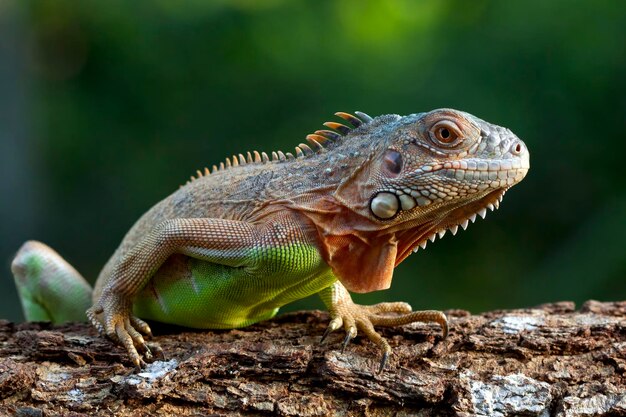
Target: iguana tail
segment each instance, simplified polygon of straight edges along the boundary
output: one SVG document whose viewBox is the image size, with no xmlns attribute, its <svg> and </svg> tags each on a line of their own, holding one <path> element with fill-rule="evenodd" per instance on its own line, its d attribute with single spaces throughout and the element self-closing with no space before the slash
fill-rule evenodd
<svg viewBox="0 0 626 417">
<path fill-rule="evenodd" d="M 91 298 L 92 288 L 80 274 L 55 251 L 45 244 L 35 241 L 29 241 L 23 244 L 12 263 L 11 267 L 20 298 L 26 320 L 31 321 L 50 321 L 55 324 L 70 321 L 87 321 L 85 312 L 92 304 Z"/>
</svg>

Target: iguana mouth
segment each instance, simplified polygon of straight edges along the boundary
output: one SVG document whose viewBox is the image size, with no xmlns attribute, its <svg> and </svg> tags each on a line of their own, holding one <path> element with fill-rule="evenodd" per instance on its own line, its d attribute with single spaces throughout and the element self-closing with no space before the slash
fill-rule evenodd
<svg viewBox="0 0 626 417">
<path fill-rule="evenodd" d="M 416 253 L 420 248 L 425 249 L 427 245 L 428 241 L 433 242 L 438 238 L 441 239 L 449 231 L 454 235 L 458 232 L 459 226 L 465 231 L 470 223 L 475 222 L 478 216 L 485 218 L 488 210 L 494 211 L 499 208 L 499 205 L 509 187 L 494 190 L 481 198 L 471 203 L 455 208 L 447 215 L 442 219 L 433 221 L 421 227 L 398 232 L 397 237 L 399 241 L 398 248 L 398 254 L 396 258 L 396 265 L 409 256 L 411 252 Z"/>
</svg>

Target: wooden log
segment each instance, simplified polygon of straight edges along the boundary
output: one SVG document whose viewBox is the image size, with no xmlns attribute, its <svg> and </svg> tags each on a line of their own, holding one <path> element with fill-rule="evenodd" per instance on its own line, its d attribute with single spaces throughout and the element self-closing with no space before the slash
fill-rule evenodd
<svg viewBox="0 0 626 417">
<path fill-rule="evenodd" d="M 318 343 L 328 321 L 328 315 L 319 311 L 292 313 L 243 329 L 224 331 L 194 331 L 176 328 L 160 328 L 154 341 L 163 348 L 166 358 L 138 371 L 131 366 L 124 351 L 100 336 L 87 324 L 50 325 L 43 323 L 16 324 L 0 320 L 0 415 L 41 416 L 249 415 L 315 416 L 338 415 L 388 416 L 626 416 L 626 302 L 604 303 L 589 300 L 577 312 L 572 302 L 561 302 L 530 309 L 496 311 L 473 315 L 465 311 L 447 311 L 452 327 L 448 338 L 443 341 L 437 325 L 417 324 L 380 330 L 395 350 L 385 371 L 377 373 L 380 352 L 368 340 L 358 337 L 342 354 L 339 349 L 343 335 L 338 332 L 324 345 Z"/>
</svg>

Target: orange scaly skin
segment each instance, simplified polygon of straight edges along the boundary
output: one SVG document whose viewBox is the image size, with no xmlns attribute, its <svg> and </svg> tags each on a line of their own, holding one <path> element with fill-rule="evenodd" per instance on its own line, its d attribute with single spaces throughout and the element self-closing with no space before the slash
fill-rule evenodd
<svg viewBox="0 0 626 417">
<path fill-rule="evenodd" d="M 319 292 L 333 317 L 326 333 L 344 327 L 346 332 L 345 345 L 360 330 L 383 350 L 382 370 L 392 349 L 372 326 L 392 326 L 418 321 L 438 322 L 447 333 L 446 315 L 436 311 L 412 312 L 407 303 L 384 303 L 374 306 L 354 305 L 347 291 L 367 292 L 389 288 L 394 268 L 411 253 L 449 230 L 455 231 L 498 206 L 506 190 L 523 179 L 529 167 L 529 155 L 524 143 L 507 129 L 492 125 L 466 113 L 446 108 L 408 116 L 386 115 L 373 119 L 359 111 L 355 115 L 336 113 L 354 127 L 329 122 L 325 124 L 339 133 L 324 129 L 306 137 L 310 145 L 298 145 L 295 157 L 281 152 L 268 154 L 255 152 L 237 156 L 202 173 L 148 211 L 133 226 L 101 272 L 93 292 L 93 305 L 87 312 L 89 319 L 99 330 L 125 346 L 135 364 L 143 362 L 138 351 L 151 355 L 140 333 L 150 334 L 149 326 L 136 316 L 201 328 L 229 328 L 242 326 L 273 316 L 282 304 Z M 14 263 L 15 271 L 24 271 L 23 267 Z"/>
</svg>

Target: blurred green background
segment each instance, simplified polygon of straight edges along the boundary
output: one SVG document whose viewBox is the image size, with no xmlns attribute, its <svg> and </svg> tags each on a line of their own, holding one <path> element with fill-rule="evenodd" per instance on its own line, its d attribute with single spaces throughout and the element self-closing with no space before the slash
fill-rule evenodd
<svg viewBox="0 0 626 417">
<path fill-rule="evenodd" d="M 238 151 L 290 149 L 338 111 L 362 110 L 372 115 L 391 113 L 406 114 L 452 106 L 509 128 L 525 141 L 531 151 L 531 169 L 526 179 L 506 195 L 502 208 L 453 238 L 449 236 L 410 258 L 397 269 L 391 290 L 357 297 L 362 302 L 406 300 L 416 308 L 484 310 L 528 306 L 558 300 L 626 299 L 626 177 L 623 160 L 626 153 L 626 7 L 623 1 L 574 2 L 565 0 L 509 2 L 485 1 L 329 1 L 280 0 L 186 1 L 0 1 L 0 309 L 0 317 L 21 321 L 21 315 L 9 268 L 11 258 L 25 239 L 40 239 L 55 248 L 92 282 L 133 222 L 152 205 L 176 189 L 198 168 L 211 165 Z M 289 308 L 321 307 L 315 296 Z"/>
</svg>

